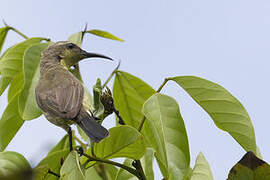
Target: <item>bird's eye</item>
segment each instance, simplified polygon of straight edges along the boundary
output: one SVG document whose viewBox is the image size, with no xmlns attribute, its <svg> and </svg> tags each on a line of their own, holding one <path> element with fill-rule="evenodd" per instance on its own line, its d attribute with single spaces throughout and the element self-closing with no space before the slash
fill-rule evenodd
<svg viewBox="0 0 270 180">
<path fill-rule="evenodd" d="M 76 46 L 73 44 L 67 44 L 67 48 L 70 49 L 72 49 Z"/>
</svg>

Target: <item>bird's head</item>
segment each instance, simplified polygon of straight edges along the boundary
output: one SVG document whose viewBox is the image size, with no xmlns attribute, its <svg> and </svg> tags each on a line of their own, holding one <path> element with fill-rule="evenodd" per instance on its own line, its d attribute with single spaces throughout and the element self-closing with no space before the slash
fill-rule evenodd
<svg viewBox="0 0 270 180">
<path fill-rule="evenodd" d="M 100 54 L 87 52 L 81 49 L 80 47 L 73 43 L 66 41 L 59 41 L 50 46 L 43 51 L 43 57 L 47 57 L 46 56 L 48 57 L 46 58 L 55 57 L 51 59 L 53 60 L 64 61 L 64 62 L 68 67 L 72 66 L 76 64 L 81 60 L 87 58 L 103 58 L 107 59 L 112 60 L 111 58 Z"/>
</svg>

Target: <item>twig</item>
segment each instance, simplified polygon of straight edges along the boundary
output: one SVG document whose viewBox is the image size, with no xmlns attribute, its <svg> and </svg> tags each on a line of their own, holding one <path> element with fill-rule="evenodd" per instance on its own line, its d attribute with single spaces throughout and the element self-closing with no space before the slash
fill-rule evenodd
<svg viewBox="0 0 270 180">
<path fill-rule="evenodd" d="M 142 180 L 146 180 L 146 177 L 143 170 L 140 160 L 135 160 L 135 162 L 134 160 L 132 164 L 140 174 Z"/>
<path fill-rule="evenodd" d="M 115 73 L 116 73 L 120 66 L 121 62 L 121 60 L 119 60 L 117 67 L 114 69 L 108 78 L 102 86 L 102 88 L 103 90 L 112 78 Z"/>
<path fill-rule="evenodd" d="M 59 178 L 60 178 L 60 175 L 56 174 L 58 173 L 55 173 L 49 169 L 48 172 L 48 173 L 53 175 Z"/>
<path fill-rule="evenodd" d="M 142 180 L 146 180 L 141 177 L 141 173 L 137 171 L 138 170 L 127 166 L 123 164 L 118 163 L 113 161 L 108 160 L 99 158 L 97 157 L 93 157 L 88 155 L 84 153 L 78 152 L 79 153 L 80 153 L 87 158 L 88 158 L 88 162 L 93 161 L 101 162 L 104 163 L 114 165 L 123 169 L 129 172 L 137 177 Z"/>
</svg>

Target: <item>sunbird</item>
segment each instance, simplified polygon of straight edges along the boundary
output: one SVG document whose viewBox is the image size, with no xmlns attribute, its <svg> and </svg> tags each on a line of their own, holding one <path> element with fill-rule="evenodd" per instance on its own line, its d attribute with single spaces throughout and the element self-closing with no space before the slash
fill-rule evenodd
<svg viewBox="0 0 270 180">
<path fill-rule="evenodd" d="M 93 141 L 97 143 L 109 135 L 108 130 L 98 123 L 95 117 L 84 108 L 83 104 L 84 92 L 84 88 L 80 80 L 78 79 L 61 64 L 62 60 L 69 67 L 76 64 L 81 60 L 87 58 L 104 58 L 112 61 L 112 58 L 99 54 L 87 52 L 83 50 L 78 46 L 73 43 L 65 41 L 61 41 L 55 43 L 44 50 L 41 55 L 40 70 L 40 77 L 37 85 L 35 91 L 36 100 L 39 107 L 42 111 L 48 121 L 66 130 L 69 135 L 70 150 L 72 151 L 73 147 L 72 144 L 72 131 L 70 125 L 76 122 L 89 137 Z"/>
</svg>

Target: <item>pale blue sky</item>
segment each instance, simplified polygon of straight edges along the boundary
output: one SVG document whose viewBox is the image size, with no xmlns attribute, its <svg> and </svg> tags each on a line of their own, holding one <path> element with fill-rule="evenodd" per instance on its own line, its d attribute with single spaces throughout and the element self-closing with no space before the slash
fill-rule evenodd
<svg viewBox="0 0 270 180">
<path fill-rule="evenodd" d="M 181 75 L 196 75 L 218 83 L 227 89 L 241 101 L 249 113 L 254 125 L 257 139 L 257 143 L 265 160 L 270 162 L 269 127 L 269 113 L 270 88 L 269 84 L 270 34 L 270 2 L 266 0 L 203 0 L 151 0 L 145 1 L 141 0 L 131 1 L 123 0 L 101 1 L 72 0 L 59 1 L 51 0 L 41 1 L 27 0 L 21 1 L 10 0 L 1 2 L 0 11 L 0 18 L 29 36 L 39 36 L 48 37 L 55 41 L 64 40 L 71 34 L 83 29 L 87 21 L 90 28 L 96 28 L 106 30 L 126 40 L 124 43 L 107 40 L 87 35 L 83 44 L 84 49 L 105 54 L 117 59 L 122 59 L 121 69 L 140 77 L 155 88 L 159 86 L 165 77 Z M 193 165 L 197 155 L 201 150 L 209 162 L 216 180 L 225 179 L 229 170 L 241 157 L 244 153 L 243 149 L 226 133 L 216 128 L 213 122 L 205 112 L 181 89 L 171 81 L 162 92 L 173 96 L 179 102 L 182 115 L 186 124 L 189 140 L 192 164 Z M 52 125 L 43 118 L 25 123 L 7 149 L 17 151 L 26 156 L 28 160 L 35 164 L 46 155 L 48 148 L 56 144 L 65 133 L 62 129 Z M 97 77 L 104 79 L 110 74 L 116 64 L 100 60 L 81 62 L 84 79 L 88 87 L 92 87 Z M 13 33 L 10 33 L 7 38 L 6 48 L 22 39 Z M 0 115 L 6 106 L 6 97 L 0 97 Z M 108 128 L 112 124 L 108 118 L 105 123 Z M 161 179 L 161 174 L 157 173 L 156 179 Z"/>
</svg>

